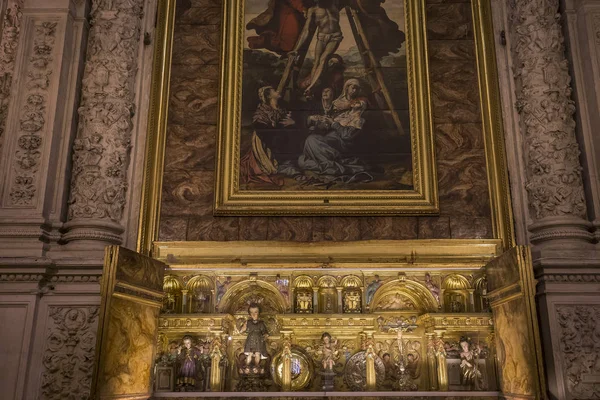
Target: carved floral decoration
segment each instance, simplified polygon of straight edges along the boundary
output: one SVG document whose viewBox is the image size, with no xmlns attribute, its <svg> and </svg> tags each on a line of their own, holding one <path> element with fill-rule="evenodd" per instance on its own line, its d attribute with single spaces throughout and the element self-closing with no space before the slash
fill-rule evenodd
<svg viewBox="0 0 600 400">
<path fill-rule="evenodd" d="M 515 78 L 517 85 L 517 107 L 524 130 L 526 169 L 526 187 L 529 197 L 530 215 L 535 221 L 546 217 L 570 215 L 585 218 L 586 211 L 579 159 L 579 150 L 575 135 L 574 103 L 571 97 L 571 81 L 563 42 L 564 38 L 561 30 L 558 0 L 509 0 L 510 25 L 512 32 L 512 50 L 515 63 Z"/>
<path fill-rule="evenodd" d="M 122 216 L 127 188 L 127 171 L 130 159 L 132 120 L 135 110 L 135 84 L 139 49 L 143 0 L 92 0 L 91 25 L 82 89 L 82 100 L 79 110 L 79 123 L 77 135 L 73 148 L 73 166 L 69 214 L 69 220 L 83 218 L 106 219 L 119 222 Z"/>
<path fill-rule="evenodd" d="M 558 321 L 560 328 L 560 348 L 563 358 L 563 370 L 566 376 L 566 384 L 571 398 L 584 399 L 597 399 L 600 395 L 597 378 L 600 374 L 600 304 L 595 305 L 562 305 L 557 307 Z"/>
<path fill-rule="evenodd" d="M 52 71 L 51 64 L 54 58 L 55 38 L 57 23 L 51 22 L 37 21 L 34 27 L 33 45 L 27 68 L 24 101 L 20 109 L 18 136 L 13 175 L 14 179 L 11 184 L 10 197 L 13 205 L 26 206 L 33 205 L 36 192 L 36 182 L 39 171 L 40 159 L 42 155 L 43 135 L 46 128 L 46 106 Z"/>
<path fill-rule="evenodd" d="M 1 152 L 7 116 L 15 62 L 15 59 L 19 36 L 22 17 L 21 10 L 23 6 L 24 0 L 11 0 L 7 6 L 2 24 L 2 33 L 0 41 L 0 152 Z"/>
<path fill-rule="evenodd" d="M 43 367 L 41 391 L 41 399 L 64 399 L 67 394 L 72 398 L 85 398 L 89 397 L 94 359 L 94 350 L 96 339 L 98 312 L 98 306 L 80 307 L 53 306 L 48 309 L 51 320 L 46 339 L 46 347 L 42 361 Z"/>
</svg>

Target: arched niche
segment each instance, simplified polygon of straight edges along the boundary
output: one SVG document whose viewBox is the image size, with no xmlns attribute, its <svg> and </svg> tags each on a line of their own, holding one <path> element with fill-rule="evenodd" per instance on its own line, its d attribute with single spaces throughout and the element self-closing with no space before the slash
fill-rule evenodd
<svg viewBox="0 0 600 400">
<path fill-rule="evenodd" d="M 436 300 L 428 289 L 423 285 L 414 281 L 401 279 L 397 279 L 383 285 L 378 289 L 373 298 L 371 309 L 373 311 L 380 311 L 391 310 L 398 311 L 403 309 L 401 308 L 393 309 L 384 307 L 390 299 L 397 299 L 400 304 L 404 299 L 414 306 L 414 310 L 421 312 L 419 313 L 435 312 L 438 306 Z M 406 312 L 411 308 L 405 308 Z"/>
<path fill-rule="evenodd" d="M 163 291 L 165 295 L 161 312 L 166 313 L 174 313 L 179 312 L 176 310 L 181 310 L 182 298 L 182 293 L 183 285 L 179 277 L 174 275 L 166 275 L 163 280 Z"/>
<path fill-rule="evenodd" d="M 239 313 L 246 310 L 249 304 L 254 303 L 258 303 L 261 308 L 261 312 L 270 313 L 285 313 L 287 302 L 281 293 L 272 285 L 266 282 L 258 280 L 254 281 L 248 281 L 246 280 L 232 285 L 220 301 L 219 308 L 220 312 L 232 314 Z"/>
<path fill-rule="evenodd" d="M 471 288 L 471 284 L 467 278 L 458 274 L 449 274 L 442 281 L 442 294 L 444 305 L 444 311 L 457 313 L 464 312 L 469 312 L 473 310 L 473 291 Z"/>
<path fill-rule="evenodd" d="M 212 279 L 205 275 L 196 275 L 187 282 L 186 289 L 188 290 L 189 304 L 189 312 L 194 313 L 204 313 L 211 312 L 214 295 L 214 283 Z"/>
</svg>

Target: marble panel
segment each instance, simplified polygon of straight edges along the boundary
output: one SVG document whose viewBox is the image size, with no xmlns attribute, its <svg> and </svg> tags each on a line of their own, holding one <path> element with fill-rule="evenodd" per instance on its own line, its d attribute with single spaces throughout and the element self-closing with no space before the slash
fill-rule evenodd
<svg viewBox="0 0 600 400">
<path fill-rule="evenodd" d="M 214 173 L 211 171 L 196 171 L 174 170 L 167 173 L 163 182 L 161 215 L 166 216 L 207 216 L 212 214 L 212 199 L 214 188 Z"/>
<path fill-rule="evenodd" d="M 182 25 L 176 24 L 174 33 L 173 52 L 173 65 L 179 64 L 190 65 L 218 65 L 220 58 L 220 26 L 216 25 Z"/>
<path fill-rule="evenodd" d="M 431 40 L 429 44 L 431 94 L 433 114 L 435 124 L 481 122 L 479 103 L 478 81 L 476 68 L 474 42 L 470 40 Z"/>
<path fill-rule="evenodd" d="M 334 217 L 333 224 L 333 236 L 334 240 L 339 241 L 353 241 L 360 240 L 361 238 L 360 218 L 352 217 Z"/>
<path fill-rule="evenodd" d="M 222 14 L 221 4 L 221 0 L 209 1 L 194 1 L 185 0 L 177 2 L 176 15 L 176 24 L 197 25 L 219 25 Z"/>
<path fill-rule="evenodd" d="M 164 217 L 160 219 L 159 240 L 162 241 L 185 241 L 188 227 L 188 217 Z"/>
<path fill-rule="evenodd" d="M 484 238 L 490 238 L 493 236 L 493 232 L 490 218 L 484 218 L 462 217 L 453 216 L 450 221 L 450 230 L 452 239 L 477 238 L 475 239 Z"/>
<path fill-rule="evenodd" d="M 438 160 L 446 160 L 455 158 L 459 154 L 465 151 L 479 150 L 478 154 L 484 151 L 484 142 L 482 129 L 482 125 L 479 123 L 455 124 L 443 124 L 435 125 L 434 129 L 436 148 L 436 156 Z"/>
<path fill-rule="evenodd" d="M 473 30 L 471 6 L 469 3 L 449 3 L 447 4 L 429 4 L 427 7 L 427 35 L 430 40 L 446 40 L 469 39 L 473 39 Z"/>
<path fill-rule="evenodd" d="M 207 75 L 202 67 L 195 66 L 195 69 L 191 67 L 181 68 L 175 68 L 172 75 L 171 82 L 169 108 L 169 123 L 175 124 L 186 125 L 216 124 L 217 120 L 218 106 L 217 95 L 218 97 L 218 79 L 216 75 L 214 76 Z M 210 70 L 211 69 L 207 69 L 207 74 Z"/>
<path fill-rule="evenodd" d="M 308 217 L 271 217 L 269 219 L 267 240 L 286 241 L 296 241 L 303 242 L 310 241 L 312 233 L 312 219 Z"/>
<path fill-rule="evenodd" d="M 450 217 L 419 217 L 418 220 L 418 239 L 447 239 L 451 238 L 450 231 Z"/>
<path fill-rule="evenodd" d="M 167 137 L 165 155 L 165 171 L 178 170 L 214 170 L 215 166 L 216 138 L 216 125 L 185 125 L 169 124 L 167 131 Z"/>
<path fill-rule="evenodd" d="M 187 237 L 187 241 L 227 241 L 238 240 L 239 236 L 239 217 L 218 217 L 206 216 L 204 217 L 191 217 L 189 221 Z"/>
<path fill-rule="evenodd" d="M 459 152 L 455 158 L 448 160 L 438 160 L 438 174 L 440 206 L 440 214 L 444 216 L 490 216 L 485 156 L 481 151 L 474 150 Z"/>
<path fill-rule="evenodd" d="M 314 217 L 312 225 L 312 236 L 311 241 L 315 242 L 326 241 L 330 241 L 334 240 L 334 221 L 335 217 Z"/>
<path fill-rule="evenodd" d="M 399 240 L 416 239 L 418 235 L 418 221 L 416 217 L 365 217 L 360 218 L 361 240 Z"/>
<path fill-rule="evenodd" d="M 266 240 L 268 231 L 269 219 L 268 217 L 239 217 L 239 240 Z"/>
</svg>

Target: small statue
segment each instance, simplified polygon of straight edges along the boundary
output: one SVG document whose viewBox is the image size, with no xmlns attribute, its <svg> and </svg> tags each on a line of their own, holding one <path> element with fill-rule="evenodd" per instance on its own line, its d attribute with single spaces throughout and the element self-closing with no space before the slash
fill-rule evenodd
<svg viewBox="0 0 600 400">
<path fill-rule="evenodd" d="M 329 313 L 333 312 L 333 303 L 332 299 L 330 295 L 326 295 L 325 300 L 324 311 L 325 313 Z"/>
<path fill-rule="evenodd" d="M 203 291 L 199 290 L 198 289 L 195 293 L 196 307 L 196 312 L 200 313 L 204 312 L 204 307 L 205 303 L 208 298 L 208 297 Z"/>
<path fill-rule="evenodd" d="M 359 312 L 361 311 L 361 300 L 359 291 L 347 291 L 344 295 L 344 312 L 348 313 Z"/>
<path fill-rule="evenodd" d="M 373 299 L 375 293 L 382 284 L 381 279 L 380 281 L 379 275 L 375 275 L 373 281 L 367 286 L 366 293 L 366 305 L 370 305 Z"/>
<path fill-rule="evenodd" d="M 478 361 L 481 352 L 479 346 L 471 345 L 468 339 L 462 336 L 459 343 L 460 347 L 460 354 L 461 362 L 460 366 L 462 374 L 461 379 L 461 385 L 474 390 L 483 390 L 483 380 L 481 371 L 479 370 Z"/>
<path fill-rule="evenodd" d="M 176 305 L 175 296 L 171 293 L 167 293 L 163 300 L 163 306 L 162 311 L 165 313 L 174 313 L 175 311 L 175 303 Z"/>
<path fill-rule="evenodd" d="M 462 312 L 463 310 L 463 306 L 461 302 L 457 300 L 452 300 L 450 304 L 450 308 L 451 312 Z"/>
<path fill-rule="evenodd" d="M 440 299 L 440 288 L 434 283 L 430 274 L 426 272 L 425 279 L 425 285 L 429 290 L 436 300 L 439 306 L 440 304 L 441 306 Z"/>
<path fill-rule="evenodd" d="M 276 277 L 275 284 L 277 288 L 282 295 L 286 300 L 289 300 L 289 280 L 284 278 L 281 278 L 279 274 Z"/>
<path fill-rule="evenodd" d="M 339 357 L 339 352 L 337 348 L 338 340 L 333 340 L 329 333 L 326 332 L 322 334 L 321 340 L 321 344 L 316 354 L 321 357 L 322 369 L 328 371 L 332 371 L 336 361 Z"/>
<path fill-rule="evenodd" d="M 202 351 L 192 346 L 192 340 L 191 336 L 187 335 L 183 337 L 183 346 L 179 346 L 177 350 L 177 358 L 179 362 L 179 368 L 177 378 L 177 386 L 181 388 L 192 388 L 196 387 L 196 383 L 198 372 L 198 363 L 201 357 Z"/>
<path fill-rule="evenodd" d="M 305 291 L 299 291 L 296 296 L 296 312 L 301 313 L 308 313 L 312 312 L 312 293 Z"/>
<path fill-rule="evenodd" d="M 247 332 L 247 338 L 245 343 L 244 352 L 246 356 L 246 364 L 248 368 L 254 360 L 254 367 L 259 367 L 261 361 L 268 358 L 266 343 L 266 339 L 269 335 L 266 325 L 263 320 L 259 319 L 260 309 L 259 305 L 253 302 L 248 308 L 249 319 L 245 321 L 240 329 L 241 333 Z"/>
<path fill-rule="evenodd" d="M 224 283 L 220 283 L 218 279 L 216 282 L 217 289 L 216 298 L 216 303 L 214 304 L 218 305 L 229 287 L 232 283 L 231 277 L 229 275 Z"/>
</svg>

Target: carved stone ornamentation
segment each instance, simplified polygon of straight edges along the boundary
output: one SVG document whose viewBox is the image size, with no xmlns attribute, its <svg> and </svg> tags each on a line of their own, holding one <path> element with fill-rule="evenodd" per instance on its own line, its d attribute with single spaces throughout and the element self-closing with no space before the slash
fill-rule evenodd
<svg viewBox="0 0 600 400">
<path fill-rule="evenodd" d="M 43 367 L 40 399 L 63 399 L 67 393 L 72 398 L 87 398 L 90 393 L 92 373 L 94 365 L 94 355 L 98 317 L 98 306 L 81 307 L 59 306 L 53 306 L 48 309 L 51 320 L 46 339 L 46 347 L 42 361 Z"/>
<path fill-rule="evenodd" d="M 600 14 L 595 14 L 593 17 L 593 22 L 595 37 L 596 44 L 600 46 Z"/>
<path fill-rule="evenodd" d="M 57 22 L 35 22 L 33 44 L 27 69 L 25 88 L 26 92 L 23 98 L 23 103 L 20 108 L 20 113 L 17 144 L 15 152 L 10 193 L 11 204 L 15 206 L 33 206 L 36 193 L 36 182 L 40 172 L 39 168 L 42 152 L 43 138 L 46 128 L 46 106 L 48 99 L 48 92 L 50 84 L 50 77 L 53 72 L 51 68 L 54 56 Z"/>
<path fill-rule="evenodd" d="M 127 184 L 127 172 L 130 160 L 132 121 L 135 110 L 135 86 L 141 29 L 143 0 L 92 0 L 89 40 L 82 86 L 82 100 L 79 110 L 79 125 L 73 148 L 73 165 L 67 229 L 63 239 L 67 241 L 86 239 L 99 240 L 111 243 L 120 243 L 123 229 L 120 224 L 126 200 Z"/>
<path fill-rule="evenodd" d="M 563 370 L 566 375 L 567 390 L 570 394 L 569 398 L 586 399 L 598 399 L 598 387 L 600 372 L 600 327 L 600 304 L 594 305 L 562 305 L 557 307 L 558 321 L 560 328 L 560 349 L 563 359 Z"/>
<path fill-rule="evenodd" d="M 2 148 L 11 90 L 16 53 L 19 36 L 22 17 L 21 10 L 23 6 L 24 0 L 11 0 L 7 6 L 2 24 L 2 32 L 0 42 L 0 153 Z"/>
<path fill-rule="evenodd" d="M 586 210 L 579 158 L 580 153 L 575 134 L 574 103 L 571 98 L 572 88 L 564 46 L 564 37 L 561 29 L 558 0 L 508 0 L 513 59 L 515 64 L 514 74 L 517 90 L 517 110 L 520 116 L 525 145 L 526 177 L 530 216 L 534 222 L 529 228 L 532 242 L 560 239 L 591 241 L 593 237 L 589 231 L 590 225 L 586 219 Z"/>
</svg>

